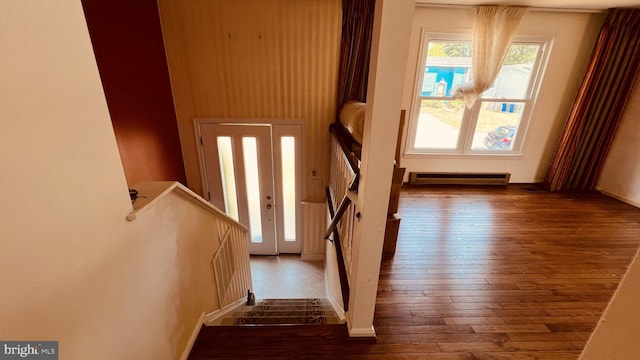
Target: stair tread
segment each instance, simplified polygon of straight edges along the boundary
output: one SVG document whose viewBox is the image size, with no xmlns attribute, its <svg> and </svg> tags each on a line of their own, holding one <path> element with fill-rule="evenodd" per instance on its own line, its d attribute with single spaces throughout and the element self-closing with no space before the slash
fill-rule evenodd
<svg viewBox="0 0 640 360">
<path fill-rule="evenodd" d="M 323 304 L 329 304 L 328 300 L 324 299 L 311 298 L 309 299 L 294 299 L 286 298 L 280 299 L 274 298 L 276 299 L 264 299 L 256 300 L 256 305 L 259 304 L 306 304 L 310 303 Z"/>
<path fill-rule="evenodd" d="M 250 310 L 235 312 L 234 311 L 233 316 L 257 317 L 262 316 L 303 316 L 313 314 L 315 313 L 320 314 L 335 314 L 332 310 L 319 309 L 311 311 L 305 309 L 301 309 L 297 310 L 291 309 L 283 309 L 281 310 Z"/>
<path fill-rule="evenodd" d="M 311 300 L 316 301 L 326 301 L 326 299 L 324 298 L 261 298 L 263 299 L 259 299 L 259 301 L 307 301 Z"/>
<path fill-rule="evenodd" d="M 301 324 L 293 326 L 281 326 L 273 324 L 266 324 L 262 326 L 235 326 L 231 325 L 211 326 L 203 326 L 198 337 L 203 341 L 212 340 L 223 343 L 230 338 L 245 338 L 245 337 L 270 339 L 272 338 L 293 339 L 297 337 L 317 337 L 323 339 L 337 337 L 348 337 L 346 324 L 343 323 L 339 324 L 329 324 L 319 325 Z"/>
<path fill-rule="evenodd" d="M 323 324 L 339 324 L 343 322 L 338 316 L 331 305 L 326 299 L 312 298 L 268 298 L 257 301 L 255 305 L 245 305 L 240 307 L 220 320 L 219 326 L 240 326 L 271 325 L 276 326 L 280 324 L 285 325 L 308 325 L 317 326 Z"/>
<path fill-rule="evenodd" d="M 275 324 L 307 324 L 312 325 L 317 324 L 338 323 L 339 319 L 337 317 L 317 316 L 312 317 L 258 317 L 257 318 L 251 317 L 246 317 L 234 318 L 234 325 L 246 325 Z"/>
<path fill-rule="evenodd" d="M 290 310 L 294 311 L 299 310 L 306 310 L 313 309 L 322 310 L 333 311 L 333 308 L 329 306 L 315 306 L 311 307 L 307 306 L 293 306 L 282 305 L 278 306 L 249 306 L 242 309 L 236 311 L 264 311 L 273 310 L 277 311 Z"/>
</svg>

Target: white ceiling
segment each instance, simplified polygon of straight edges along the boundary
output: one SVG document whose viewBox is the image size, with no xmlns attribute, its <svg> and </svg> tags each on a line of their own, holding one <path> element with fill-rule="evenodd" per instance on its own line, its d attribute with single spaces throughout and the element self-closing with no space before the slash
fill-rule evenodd
<svg viewBox="0 0 640 360">
<path fill-rule="evenodd" d="M 527 6 L 539 8 L 576 9 L 605 9 L 617 7 L 640 7 L 640 0 L 416 0 L 417 4 L 457 5 L 504 5 Z"/>
</svg>

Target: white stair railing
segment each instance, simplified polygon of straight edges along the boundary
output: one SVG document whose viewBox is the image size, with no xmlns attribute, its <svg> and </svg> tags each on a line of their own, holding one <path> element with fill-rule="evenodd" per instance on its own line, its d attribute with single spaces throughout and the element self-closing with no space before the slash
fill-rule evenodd
<svg viewBox="0 0 640 360">
<path fill-rule="evenodd" d="M 355 156 L 341 139 L 338 127 L 332 125 L 330 129 L 332 134 L 331 139 L 331 169 L 329 185 L 327 192 L 327 199 L 331 217 L 331 221 L 325 234 L 325 238 L 334 240 L 338 257 L 338 267 L 342 291 L 343 302 L 345 306 L 345 311 L 348 310 L 348 302 L 350 289 L 349 285 L 352 269 L 352 251 L 354 224 L 358 217 L 357 209 L 357 191 L 359 179 L 359 164 Z"/>
<path fill-rule="evenodd" d="M 215 254 L 212 261 L 214 274 L 216 281 L 219 303 L 221 308 L 237 301 L 246 295 L 247 290 L 252 290 L 252 284 L 250 266 L 250 260 L 248 248 L 248 234 L 246 229 L 228 221 L 226 223 L 226 230 L 221 238 L 221 244 Z M 220 223 L 226 220 L 221 218 L 219 221 L 219 229 L 223 228 Z"/>
</svg>

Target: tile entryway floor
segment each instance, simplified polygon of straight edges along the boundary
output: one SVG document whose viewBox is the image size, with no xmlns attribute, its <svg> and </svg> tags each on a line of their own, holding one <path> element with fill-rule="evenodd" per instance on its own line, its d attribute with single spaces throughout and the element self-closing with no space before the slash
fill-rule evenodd
<svg viewBox="0 0 640 360">
<path fill-rule="evenodd" d="M 324 263 L 320 261 L 300 261 L 300 255 L 294 255 L 286 254 L 277 256 L 259 256 L 255 255 L 251 256 L 251 268 L 254 291 L 257 299 L 274 298 L 325 298 Z"/>
</svg>

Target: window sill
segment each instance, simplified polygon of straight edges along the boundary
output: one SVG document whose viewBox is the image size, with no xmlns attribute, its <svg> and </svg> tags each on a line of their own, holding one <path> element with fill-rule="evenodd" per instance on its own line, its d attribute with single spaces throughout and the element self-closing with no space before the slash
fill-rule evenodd
<svg viewBox="0 0 640 360">
<path fill-rule="evenodd" d="M 432 153 L 410 152 L 403 153 L 403 159 L 457 159 L 480 160 L 519 160 L 524 158 L 524 154 L 520 153 L 506 153 L 502 154 L 498 153 L 469 153 L 465 154 L 455 153 Z"/>
</svg>

